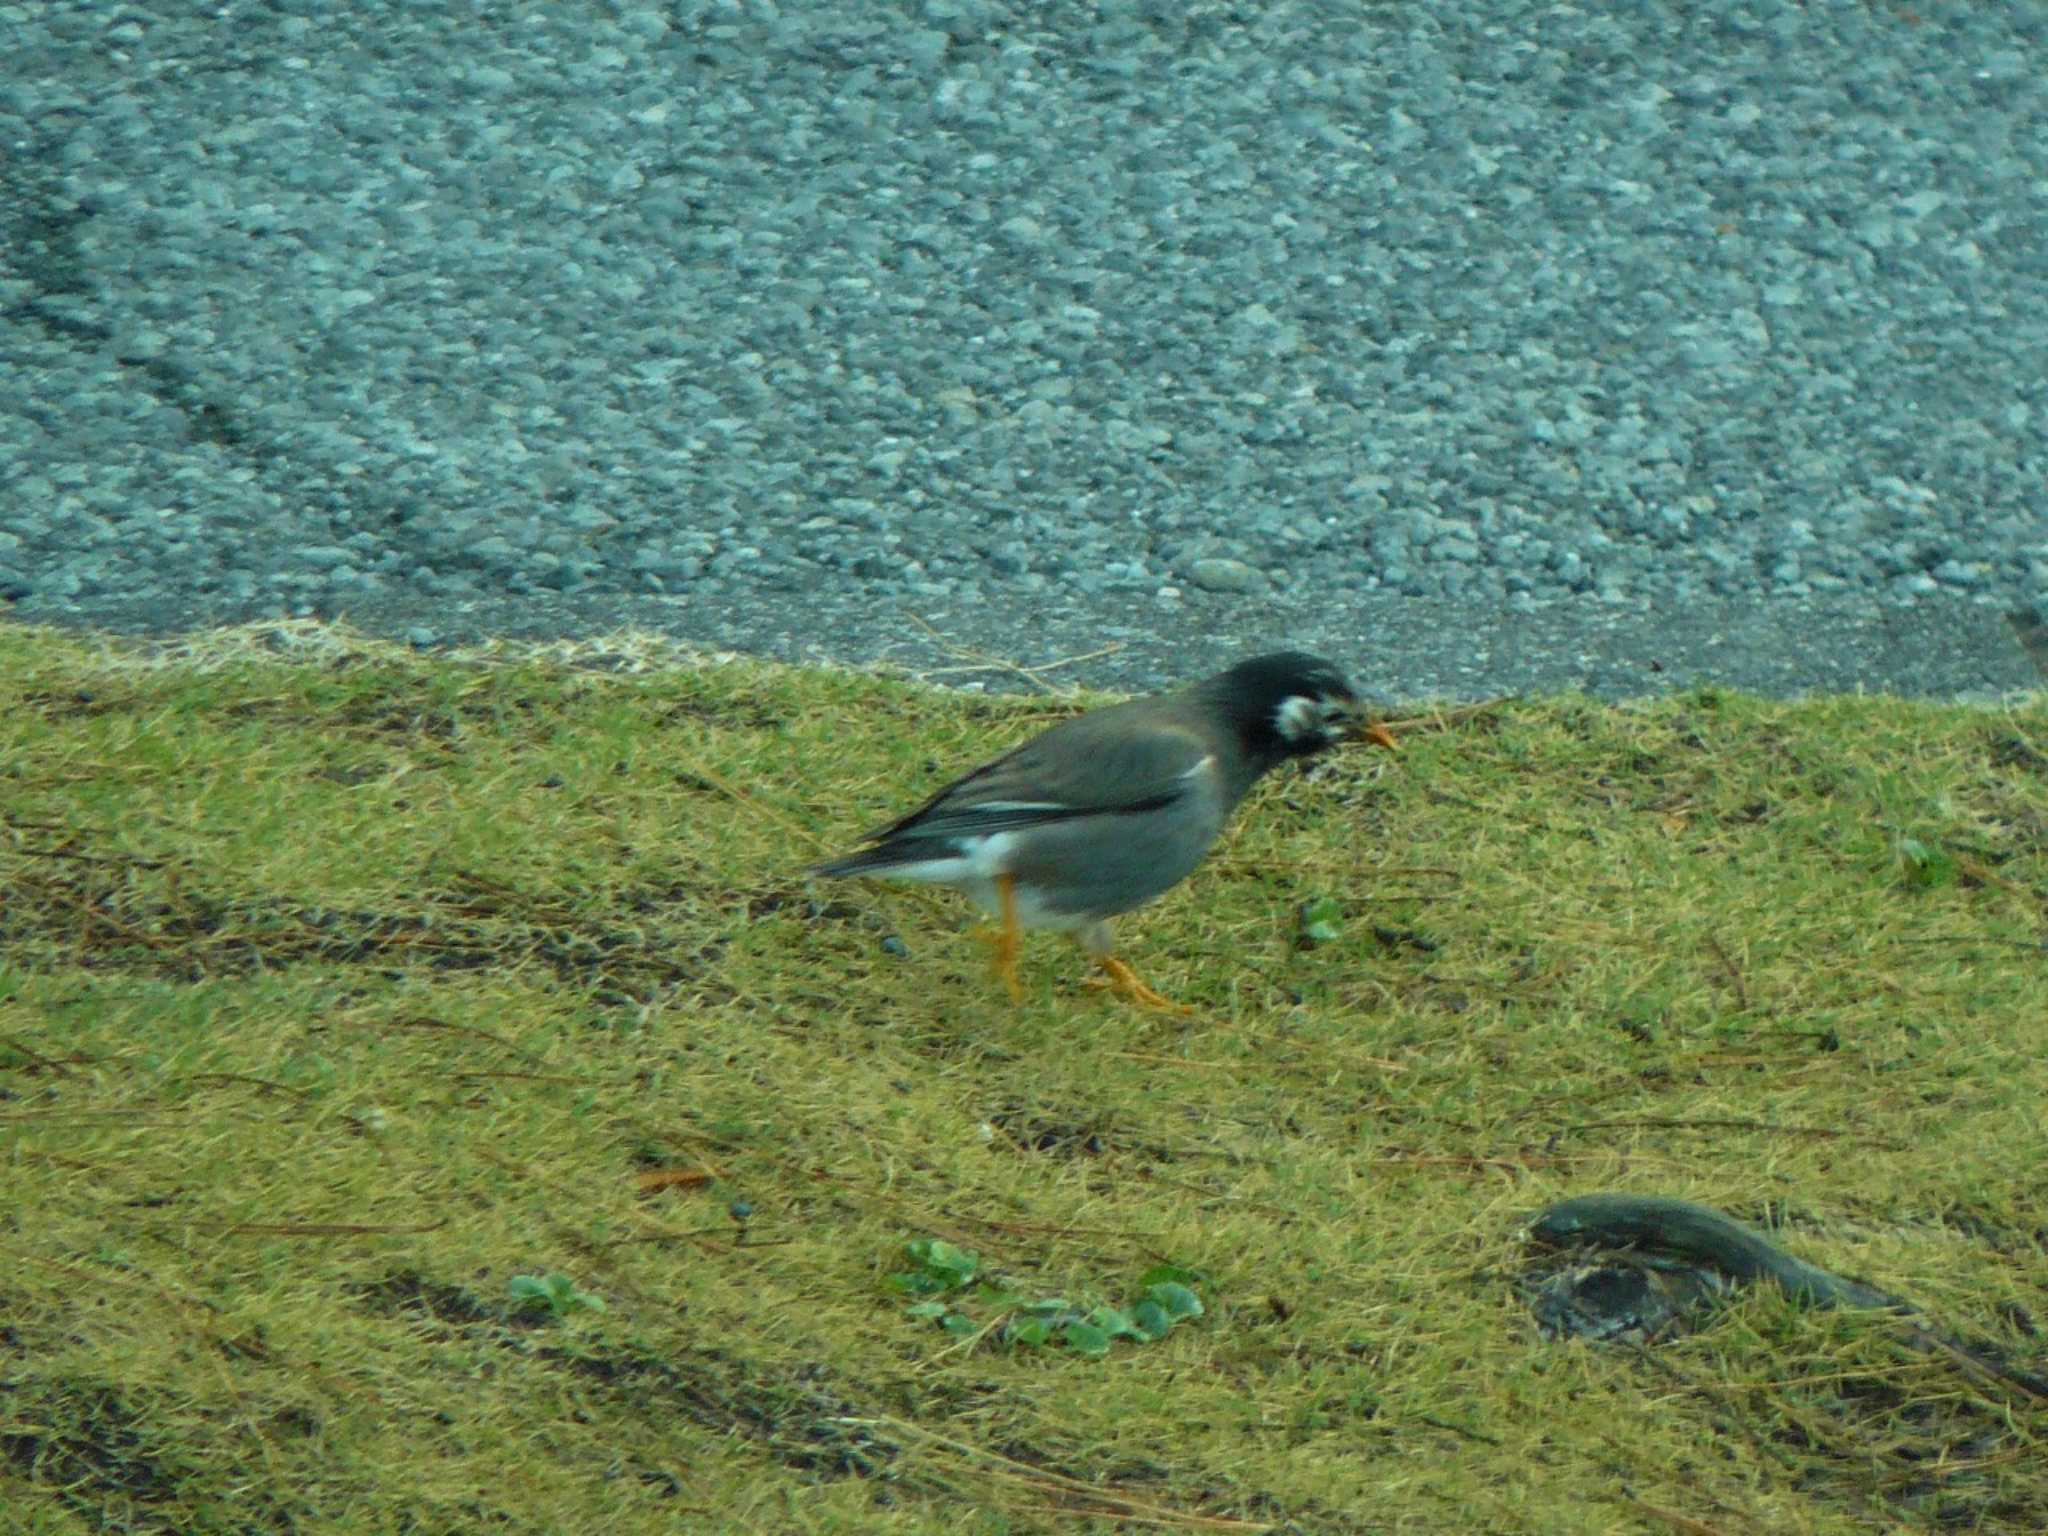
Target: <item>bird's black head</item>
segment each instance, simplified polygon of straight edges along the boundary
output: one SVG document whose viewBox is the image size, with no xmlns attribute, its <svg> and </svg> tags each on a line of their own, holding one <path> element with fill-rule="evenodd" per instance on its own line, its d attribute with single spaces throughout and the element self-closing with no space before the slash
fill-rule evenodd
<svg viewBox="0 0 2048 1536">
<path fill-rule="evenodd" d="M 1330 663 L 1302 652 L 1284 651 L 1248 659 L 1198 686 L 1232 723 L 1249 754 L 1262 765 L 1312 755 L 1368 729 L 1365 705 L 1341 672 Z"/>
</svg>

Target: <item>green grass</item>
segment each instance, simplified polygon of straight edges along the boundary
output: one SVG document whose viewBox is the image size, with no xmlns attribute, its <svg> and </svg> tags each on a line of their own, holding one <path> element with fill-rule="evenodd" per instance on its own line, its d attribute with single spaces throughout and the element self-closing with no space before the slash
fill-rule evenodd
<svg viewBox="0 0 2048 1536">
<path fill-rule="evenodd" d="M 1121 1530 L 1838 1532 L 2048 1528 L 2048 1408 L 1903 1341 L 1897 1322 L 1749 1294 L 1695 1335 L 1644 1351 L 1542 1339 L 1521 1294 L 1521 1221 L 1553 1198 L 1605 1188 L 1677 1195 L 1780 1221 L 1787 1247 L 1894 1292 L 2040 1370 L 2048 1305 L 2048 710 L 1708 694 L 1615 709 L 1564 697 L 1410 723 L 1399 755 L 1363 751 L 1270 779 L 1194 879 L 1121 927 L 1123 954 L 1193 1016 L 1134 1013 L 1086 988 L 1081 956 L 1050 936 L 1027 946 L 1024 1005 L 1007 1002 L 951 897 L 806 881 L 802 866 L 1078 701 L 964 697 L 865 675 L 740 663 L 605 669 L 539 654 L 436 661 L 310 629 L 171 654 L 16 627 L 0 633 L 0 1511 L 21 1532 L 1061 1532 Z M 1095 1359 L 945 1332 L 888 1285 L 920 1238 L 957 1244 L 1017 1295 L 1128 1304 L 1162 1262 L 1197 1273 L 1204 1315 Z M 1297 948 L 1298 909 L 1321 897 L 1335 940 Z"/>
</svg>

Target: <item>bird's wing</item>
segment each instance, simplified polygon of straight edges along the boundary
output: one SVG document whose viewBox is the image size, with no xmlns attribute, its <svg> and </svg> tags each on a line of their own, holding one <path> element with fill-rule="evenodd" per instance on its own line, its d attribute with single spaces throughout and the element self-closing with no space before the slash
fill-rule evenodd
<svg viewBox="0 0 2048 1536">
<path fill-rule="evenodd" d="M 862 838 L 863 843 L 979 835 L 1087 816 L 1131 813 L 1160 808 L 1192 792 L 1214 763 L 1210 746 L 1197 732 L 1173 721 L 1147 721 L 1139 725 L 1117 718 L 1120 706 L 1072 719 L 942 788 L 918 809 Z"/>
</svg>

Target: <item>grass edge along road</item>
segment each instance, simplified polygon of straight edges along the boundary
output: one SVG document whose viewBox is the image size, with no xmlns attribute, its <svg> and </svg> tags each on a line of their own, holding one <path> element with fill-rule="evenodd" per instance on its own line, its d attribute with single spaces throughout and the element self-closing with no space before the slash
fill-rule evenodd
<svg viewBox="0 0 2048 1536">
<path fill-rule="evenodd" d="M 1772 1290 L 1741 1291 L 1697 1331 L 1645 1348 L 1547 1340 L 1529 1316 L 1521 1226 L 1552 1199 L 1608 1188 L 1706 1201 L 2040 1369 L 2048 1080 L 2048 711 L 1841 697 L 1779 702 L 1711 691 L 1613 708 L 1566 696 L 1406 717 L 1399 755 L 1359 751 L 1271 776 L 1191 880 L 1119 926 L 1120 947 L 1193 1016 L 1148 1015 L 1097 996 L 1071 946 L 1034 936 L 1011 1005 L 950 897 L 804 880 L 801 866 L 948 777 L 1087 700 L 954 694 L 872 674 L 678 658 L 641 639 L 436 658 L 303 624 L 159 645 L 0 627 L 0 1500 L 10 1531 L 1219 1531 L 1845 1532 L 1942 1523 L 2015 1533 L 2048 1527 L 2047 1412 L 1866 1312 L 1802 1310 Z"/>
</svg>

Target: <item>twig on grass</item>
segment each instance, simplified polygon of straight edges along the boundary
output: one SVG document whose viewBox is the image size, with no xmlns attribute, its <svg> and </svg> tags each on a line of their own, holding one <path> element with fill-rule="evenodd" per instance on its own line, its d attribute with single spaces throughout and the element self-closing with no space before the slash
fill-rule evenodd
<svg viewBox="0 0 2048 1536">
<path fill-rule="evenodd" d="M 1500 1438 L 1427 1414 L 1419 1413 L 1407 1416 L 1414 1421 L 1446 1431 L 1465 1439 L 1497 1447 L 1505 1444 Z"/>
<path fill-rule="evenodd" d="M 1456 723 L 1480 716 L 1488 712 L 1519 701 L 1519 695 L 1503 695 L 1448 709 L 1434 708 L 1428 714 L 1380 720 L 1378 723 L 1398 735 L 1405 731 L 1418 730 L 1427 727 L 1443 730 Z"/>
<path fill-rule="evenodd" d="M 494 1033 L 476 1026 L 442 1020 L 426 1015 L 416 1015 L 392 1021 L 395 1028 L 419 1030 L 438 1030 L 471 1035 L 489 1042 L 524 1060 L 537 1061 L 538 1057 Z"/>
<path fill-rule="evenodd" d="M 63 848 L 18 847 L 13 851 L 23 856 L 70 860 L 76 862 L 111 866 L 147 869 L 162 869 L 165 861 L 122 855 L 109 855 L 89 854 Z"/>
<path fill-rule="evenodd" d="M 1706 942 L 1717 958 L 1735 990 L 1738 1002 L 1743 1012 L 1751 1012 L 1752 1004 L 1742 973 L 1716 935 L 1708 934 Z"/>
<path fill-rule="evenodd" d="M 218 1082 L 241 1084 L 268 1091 L 289 1095 L 303 1102 L 313 1096 L 308 1091 L 286 1084 L 248 1074 L 232 1072 L 206 1072 L 189 1074 L 177 1080 L 186 1083 Z"/>
<path fill-rule="evenodd" d="M 1864 1136 L 1847 1127 L 1783 1124 L 1731 1117 L 1629 1117 L 1584 1122 L 1557 1128 L 1552 1135 L 1564 1135 L 1600 1129 L 1671 1129 L 1742 1130 L 1830 1139 L 1851 1136 L 1868 1145 L 1903 1151 L 1907 1144 L 1886 1138 Z"/>
<path fill-rule="evenodd" d="M 937 628 L 917 614 L 905 610 L 905 617 L 923 631 L 943 653 L 963 664 L 919 673 L 923 680 L 974 672 L 997 672 L 1016 677 L 1040 692 L 1050 694 L 1054 691 L 1042 674 L 1117 654 L 1122 648 L 1121 643 L 1112 643 L 1091 651 L 1062 658 L 1035 666 L 1026 666 L 1013 660 L 959 645 L 946 639 Z"/>
<path fill-rule="evenodd" d="M 1641 1513 L 1662 1521 L 1689 1536 L 1721 1536 L 1721 1529 L 1691 1516 L 1625 1495 L 1624 1502 Z"/>
<path fill-rule="evenodd" d="M 1159 1525 L 1173 1529 L 1236 1532 L 1264 1532 L 1273 1530 L 1276 1523 L 1208 1515 L 1153 1503 L 1113 1491 L 1105 1487 L 1011 1459 L 992 1450 L 952 1438 L 907 1421 L 885 1416 L 872 1418 L 841 1417 L 822 1421 L 845 1428 L 877 1430 L 946 1451 L 978 1467 L 985 1475 L 1056 1498 L 1055 1511 L 1067 1515 L 1085 1515 Z"/>
<path fill-rule="evenodd" d="M 70 1076 L 70 1069 L 60 1061 L 43 1055 L 29 1046 L 15 1034 L 0 1035 L 0 1044 L 4 1044 L 26 1058 L 33 1067 L 52 1072 L 59 1076 Z"/>
<path fill-rule="evenodd" d="M 178 1224 L 178 1230 L 193 1230 L 238 1235 L 302 1236 L 317 1237 L 369 1235 L 417 1235 L 436 1231 L 446 1227 L 448 1219 L 444 1217 L 434 1222 L 413 1224 L 388 1224 L 261 1222 L 236 1222 L 195 1220 Z"/>
</svg>

